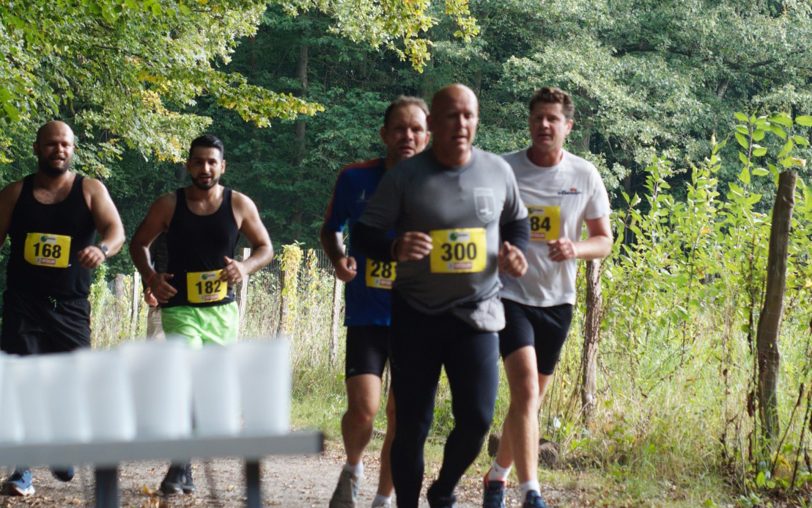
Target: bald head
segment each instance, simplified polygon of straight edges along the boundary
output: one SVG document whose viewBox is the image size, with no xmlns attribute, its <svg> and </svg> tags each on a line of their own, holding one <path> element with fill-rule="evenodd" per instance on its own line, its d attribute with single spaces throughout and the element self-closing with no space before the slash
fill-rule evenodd
<svg viewBox="0 0 812 508">
<path fill-rule="evenodd" d="M 428 121 L 433 140 L 432 151 L 439 162 L 448 167 L 454 167 L 466 164 L 469 159 L 478 124 L 478 99 L 472 90 L 463 84 L 453 84 L 441 89 L 433 96 L 430 114 Z"/>
<path fill-rule="evenodd" d="M 38 160 L 38 170 L 50 176 L 58 176 L 64 174 L 71 168 L 74 151 L 74 134 L 71 128 L 65 123 L 61 121 L 50 121 L 38 129 L 36 141 L 33 146 L 34 152 Z"/>
<path fill-rule="evenodd" d="M 58 120 L 54 120 L 46 123 L 39 128 L 37 132 L 36 139 L 36 143 L 40 142 L 44 135 L 47 135 L 53 132 L 59 132 L 68 134 L 73 142 L 74 134 L 71 128 L 64 122 Z"/>
<path fill-rule="evenodd" d="M 459 83 L 446 86 L 437 91 L 432 98 L 431 113 L 434 114 L 436 108 L 447 108 L 449 102 L 463 100 L 473 104 L 478 114 L 478 100 L 475 93 L 470 88 L 465 85 Z"/>
</svg>

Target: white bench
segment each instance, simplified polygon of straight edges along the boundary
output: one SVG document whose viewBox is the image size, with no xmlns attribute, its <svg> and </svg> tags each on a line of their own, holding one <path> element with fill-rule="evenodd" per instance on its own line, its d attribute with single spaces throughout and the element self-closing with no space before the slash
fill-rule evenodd
<svg viewBox="0 0 812 508">
<path fill-rule="evenodd" d="M 21 464 L 33 466 L 56 464 L 89 464 L 95 467 L 95 506 L 101 508 L 116 508 L 120 506 L 118 483 L 118 466 L 121 462 L 147 460 L 187 461 L 193 458 L 242 457 L 245 461 L 247 508 L 258 508 L 262 506 L 260 475 L 260 460 L 267 455 L 295 455 L 320 453 L 323 449 L 323 434 L 316 431 L 300 431 L 281 435 L 219 437 L 221 438 L 197 437 L 175 440 L 133 440 L 118 442 L 107 442 L 66 444 L 18 445 L 0 445 L 0 466 L 14 466 Z"/>
</svg>

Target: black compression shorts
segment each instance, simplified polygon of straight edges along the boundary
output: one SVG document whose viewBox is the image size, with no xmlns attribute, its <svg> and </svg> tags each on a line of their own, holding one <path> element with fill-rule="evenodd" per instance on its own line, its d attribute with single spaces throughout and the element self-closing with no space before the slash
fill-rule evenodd
<svg viewBox="0 0 812 508">
<path fill-rule="evenodd" d="M 524 305 L 510 300 L 502 299 L 505 310 L 506 326 L 500 333 L 500 352 L 503 358 L 522 347 L 529 346 L 534 346 L 536 351 L 537 363 L 539 373 L 547 375 L 552 374 L 559 359 L 561 350 L 567 336 L 571 324 L 573 309 L 572 304 L 564 304 L 548 307 L 537 307 Z"/>
<path fill-rule="evenodd" d="M 2 332 L 0 332 L 0 350 L 9 354 L 24 355 L 64 352 L 90 346 L 90 304 L 86 298 L 59 300 L 48 297 L 32 296 L 8 289 L 4 293 Z"/>
<path fill-rule="evenodd" d="M 345 373 L 346 378 L 364 374 L 372 374 L 381 377 L 389 355 L 389 344 L 390 328 L 385 326 L 349 326 L 347 330 L 347 339 Z"/>
</svg>

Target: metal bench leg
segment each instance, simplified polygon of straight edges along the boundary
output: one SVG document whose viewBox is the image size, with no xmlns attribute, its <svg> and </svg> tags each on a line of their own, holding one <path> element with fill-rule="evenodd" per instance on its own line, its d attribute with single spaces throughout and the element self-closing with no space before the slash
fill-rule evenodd
<svg viewBox="0 0 812 508">
<path fill-rule="evenodd" d="M 262 504 L 261 495 L 260 472 L 260 462 L 257 460 L 247 460 L 245 464 L 246 488 L 246 508 L 261 508 Z"/>
<path fill-rule="evenodd" d="M 120 506 L 118 483 L 118 469 L 116 465 L 111 467 L 103 467 L 95 469 L 95 486 L 96 508 L 119 508 Z"/>
</svg>

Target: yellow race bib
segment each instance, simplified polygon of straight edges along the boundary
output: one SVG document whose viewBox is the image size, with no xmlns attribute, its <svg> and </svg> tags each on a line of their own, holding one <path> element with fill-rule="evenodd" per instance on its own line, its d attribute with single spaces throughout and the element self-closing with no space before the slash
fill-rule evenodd
<svg viewBox="0 0 812 508">
<path fill-rule="evenodd" d="M 545 242 L 559 239 L 560 232 L 560 206 L 528 206 L 529 219 L 530 223 L 530 241 Z"/>
<path fill-rule="evenodd" d="M 56 268 L 67 268 L 69 265 L 71 236 L 32 232 L 27 234 L 24 246 L 24 259 L 31 264 L 37 266 Z"/>
<path fill-rule="evenodd" d="M 215 271 L 195 272 L 187 272 L 187 298 L 190 303 L 207 303 L 220 301 L 226 298 L 228 286 L 227 282 L 219 280 L 223 270 L 213 270 Z"/>
<path fill-rule="evenodd" d="M 475 273 L 483 271 L 486 266 L 487 257 L 486 242 L 486 233 L 484 228 L 462 228 L 454 229 L 434 230 L 430 232 L 433 246 L 430 255 L 430 269 L 432 273 Z"/>
<path fill-rule="evenodd" d="M 366 258 L 365 281 L 367 287 L 382 289 L 391 289 L 396 276 L 396 262 L 387 262 Z"/>
</svg>

